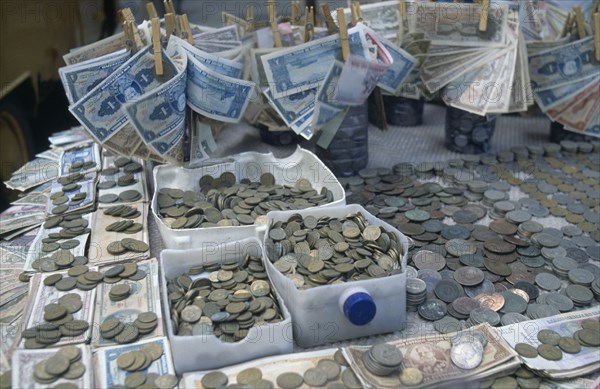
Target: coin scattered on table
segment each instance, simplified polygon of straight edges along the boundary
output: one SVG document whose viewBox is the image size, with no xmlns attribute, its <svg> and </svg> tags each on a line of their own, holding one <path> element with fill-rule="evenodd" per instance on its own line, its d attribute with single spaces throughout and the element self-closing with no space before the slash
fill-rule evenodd
<svg viewBox="0 0 600 389">
<path fill-rule="evenodd" d="M 67 346 L 58 350 L 54 355 L 39 362 L 33 367 L 33 379 L 38 383 L 42 385 L 49 385 L 60 379 L 72 380 L 76 380 L 83 376 L 86 371 L 86 366 L 80 361 L 81 357 L 81 352 L 77 347 L 71 346 Z"/>
</svg>

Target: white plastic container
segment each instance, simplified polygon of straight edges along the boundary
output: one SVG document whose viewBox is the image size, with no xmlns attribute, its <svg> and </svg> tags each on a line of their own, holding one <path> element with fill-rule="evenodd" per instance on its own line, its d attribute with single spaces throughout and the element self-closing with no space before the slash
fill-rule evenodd
<svg viewBox="0 0 600 389">
<path fill-rule="evenodd" d="M 299 291 L 291 280 L 277 270 L 268 258 L 266 268 L 279 296 L 284 300 L 291 313 L 294 331 L 294 338 L 299 346 L 308 347 L 354 338 L 392 332 L 403 329 L 406 324 L 406 275 L 408 240 L 404 235 L 390 225 L 373 216 L 358 205 L 347 205 L 325 209 L 309 209 L 301 211 L 274 211 L 267 214 L 267 226 L 279 221 L 287 222 L 292 214 L 299 214 L 303 217 L 310 215 L 319 218 L 323 216 L 334 217 L 342 217 L 358 212 L 362 213 L 370 225 L 381 226 L 398 236 L 404 252 L 402 259 L 402 273 L 380 278 L 348 282 L 343 284 L 325 285 Z M 375 312 L 371 320 L 368 315 L 374 308 Z M 360 318 L 363 312 L 367 313 L 365 321 Z"/>
<path fill-rule="evenodd" d="M 201 248 L 182 250 L 163 250 L 160 255 L 161 283 L 161 293 L 168 337 L 170 341 L 175 369 L 178 375 L 193 371 L 214 369 L 262 357 L 293 352 L 293 334 L 290 314 L 283 300 L 278 295 L 278 300 L 284 320 L 274 324 L 250 328 L 247 337 L 236 343 L 221 342 L 215 335 L 185 336 L 174 335 L 168 299 L 167 280 L 181 275 L 186 272 L 192 267 L 200 264 L 239 258 L 241 263 L 245 255 L 263 255 L 262 244 L 257 238 L 248 238 L 239 241 L 226 243 L 218 245 L 208 244 Z"/>
<path fill-rule="evenodd" d="M 264 226 L 258 225 L 227 227 L 218 227 L 187 229 L 171 229 L 158 215 L 158 207 L 157 203 L 158 193 L 163 187 L 199 191 L 199 180 L 202 176 L 207 175 L 218 177 L 225 172 L 233 172 L 238 180 L 247 178 L 253 181 L 258 181 L 263 173 L 270 173 L 274 175 L 276 184 L 292 185 L 300 178 L 308 179 L 315 190 L 320 191 L 324 186 L 332 192 L 334 201 L 318 208 L 345 205 L 345 191 L 335 176 L 313 153 L 299 147 L 290 157 L 279 159 L 275 158 L 272 153 L 263 154 L 254 152 L 248 152 L 235 155 L 228 159 L 219 163 L 209 165 L 205 165 L 192 169 L 168 165 L 161 165 L 154 168 L 154 192 L 151 209 L 166 248 L 173 249 L 187 249 L 197 247 L 204 242 L 221 243 L 238 240 L 253 236 L 259 236 L 260 231 L 264 231 Z"/>
</svg>

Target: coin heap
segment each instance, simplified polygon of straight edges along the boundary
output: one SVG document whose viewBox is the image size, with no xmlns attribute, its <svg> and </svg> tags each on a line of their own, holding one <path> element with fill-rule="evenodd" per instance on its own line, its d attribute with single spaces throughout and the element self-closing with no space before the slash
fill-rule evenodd
<svg viewBox="0 0 600 389">
<path fill-rule="evenodd" d="M 67 215 L 61 216 L 53 216 L 47 219 L 43 226 L 46 229 L 50 229 L 62 227 L 61 231 L 49 233 L 47 237 L 42 240 L 41 251 L 49 256 L 38 258 L 32 262 L 32 268 L 38 271 L 45 272 L 52 272 L 61 269 L 65 269 L 79 265 L 84 265 L 88 263 L 88 258 L 84 256 L 74 256 L 70 251 L 80 245 L 80 241 L 74 238 L 91 232 L 86 219 L 82 218 L 82 213 L 78 212 Z"/>
<path fill-rule="evenodd" d="M 104 339 L 113 340 L 117 343 L 122 344 L 126 344 L 134 342 L 143 336 L 149 334 L 155 330 L 158 325 L 158 316 L 153 312 L 145 312 L 139 314 L 133 323 L 124 323 L 117 319 L 106 319 L 100 326 L 100 334 Z"/>
<path fill-rule="evenodd" d="M 108 252 L 113 255 L 119 255 L 124 254 L 128 252 L 141 253 L 147 252 L 149 249 L 149 245 L 146 243 L 140 240 L 129 238 L 125 238 L 119 241 L 114 241 L 108 244 L 107 249 Z"/>
<path fill-rule="evenodd" d="M 402 353 L 395 347 L 386 343 L 382 343 L 373 346 L 362 354 L 362 360 L 368 371 L 377 376 L 387 376 L 399 369 L 402 363 L 403 359 Z"/>
<path fill-rule="evenodd" d="M 85 171 L 89 169 L 94 168 L 97 164 L 93 161 L 76 161 L 71 164 L 69 168 L 69 172 L 74 173 L 80 172 L 81 171 Z"/>
<path fill-rule="evenodd" d="M 106 215 L 125 218 L 134 219 L 140 216 L 141 214 L 139 210 L 133 207 L 125 205 L 120 205 L 116 206 L 113 206 L 105 209 L 103 212 Z"/>
<path fill-rule="evenodd" d="M 297 180 L 293 186 L 288 186 L 275 184 L 275 177 L 270 173 L 264 173 L 260 178 L 260 182 L 252 182 L 248 179 L 242 179 L 239 184 L 234 174 L 230 172 L 225 172 L 218 178 L 206 175 L 199 180 L 200 192 L 169 188 L 160 188 L 157 199 L 158 213 L 162 216 L 171 220 L 168 224 L 174 229 L 204 228 L 208 227 L 250 225 L 254 224 L 257 218 L 272 210 L 296 210 L 326 204 L 333 201 L 333 194 L 324 186 L 319 194 L 307 179 L 301 178 Z"/>
<path fill-rule="evenodd" d="M 402 272 L 401 264 L 403 249 L 396 234 L 387 231 L 382 227 L 370 225 L 360 212 L 341 218 L 320 217 L 293 215 L 285 222 L 277 222 L 270 226 L 267 233 L 266 247 L 269 258 L 276 268 L 293 281 L 297 288 L 306 289 L 321 285 L 383 277 Z"/>
<path fill-rule="evenodd" d="M 139 163 L 131 160 L 130 158 L 120 157 L 114 161 L 114 166 L 105 167 L 101 172 L 102 177 L 103 176 L 107 178 L 98 183 L 97 187 L 101 190 L 111 189 L 117 186 L 124 187 L 134 185 L 139 181 L 135 178 L 135 174 L 143 171 L 143 166 Z M 136 198 L 135 202 L 141 198 L 141 194 L 137 191 L 132 191 L 132 198 Z M 118 195 L 116 200 L 106 202 L 113 202 L 117 200 L 123 201 L 124 199 L 119 199 Z"/>
<path fill-rule="evenodd" d="M 33 370 L 33 377 L 36 382 L 42 385 L 49 385 L 60 379 L 72 380 L 76 380 L 82 377 L 86 371 L 86 366 L 80 361 L 81 357 L 81 353 L 80 349 L 74 346 L 67 346 L 61 348 L 52 356 L 36 364 Z"/>
<path fill-rule="evenodd" d="M 197 266 L 190 269 L 187 274 L 168 280 L 167 285 L 172 324 L 175 334 L 183 336 L 196 335 L 215 335 L 225 342 L 236 342 L 245 338 L 251 327 L 279 322 L 284 319 L 262 263 L 262 258 L 247 255 L 241 264 L 237 259 L 228 260 L 221 264 L 215 263 Z M 205 272 L 209 272 L 208 278 L 195 278 L 193 281 L 191 277 Z"/>
<path fill-rule="evenodd" d="M 82 306 L 81 297 L 75 293 L 69 293 L 60 297 L 56 303 L 47 304 L 44 308 L 44 314 L 43 318 L 45 322 L 34 327 L 28 328 L 22 332 L 22 336 L 25 340 L 24 347 L 28 349 L 37 349 L 44 348 L 60 341 L 62 337 L 76 337 L 81 335 L 89 329 L 89 323 L 84 320 L 75 320 L 73 315 L 81 310 Z"/>
<path fill-rule="evenodd" d="M 171 389 L 178 385 L 178 379 L 175 375 L 169 374 L 159 375 L 155 373 L 148 373 L 146 370 L 156 361 L 160 359 L 163 354 L 163 348 L 157 343 L 149 343 L 136 350 L 123 353 L 117 359 L 117 367 L 129 373 L 126 378 L 124 384 L 126 388 L 149 387 L 155 387 L 159 389 Z"/>
<path fill-rule="evenodd" d="M 75 173 L 67 176 L 59 177 L 56 181 L 62 185 L 61 191 L 53 193 L 50 197 L 53 207 L 50 212 L 54 215 L 61 215 L 67 212 L 70 207 L 80 205 L 87 197 L 89 193 L 81 192 L 73 193 L 80 190 L 82 186 L 77 182 L 85 180 L 85 176 L 80 173 Z"/>
<path fill-rule="evenodd" d="M 597 157 L 582 150 L 577 154 L 570 154 L 559 147 L 521 147 L 497 155 L 465 156 L 444 162 L 396 165 L 392 168 L 363 169 L 358 176 L 347 179 L 348 203 L 359 203 L 372 214 L 384 219 L 409 237 L 409 269 L 416 268 L 417 272 L 407 271 L 407 278 L 417 278 L 425 282 L 427 297 L 436 300 L 422 312 L 434 322 L 447 315 L 459 320 L 467 320 L 467 326 L 487 320 L 505 325 L 525 320 L 550 316 L 589 304 L 597 295 L 600 299 L 600 246 L 598 196 L 597 180 L 600 176 Z M 414 296 L 423 288 L 411 289 L 417 284 L 407 280 L 407 305 L 410 310 L 429 302 Z M 569 224 L 560 229 L 545 227 L 533 218 L 543 218 L 550 215 L 565 218 Z M 509 201 L 509 193 L 516 186 L 529 197 Z M 435 327 L 445 328 L 456 323 L 447 319 Z M 487 215 L 493 220 L 486 225 L 474 225 L 483 221 Z M 436 182 L 421 182 L 437 177 Z M 483 206 L 468 202 L 482 201 Z M 524 171 L 527 179 L 521 178 Z"/>
<path fill-rule="evenodd" d="M 60 291 L 69 291 L 77 288 L 84 291 L 88 291 L 93 289 L 101 282 L 112 284 L 125 279 L 136 281 L 144 279 L 147 275 L 145 271 L 138 268 L 137 263 L 127 263 L 114 266 L 102 273 L 98 271 L 90 271 L 88 265 L 79 265 L 73 266 L 67 273 L 67 277 L 60 274 L 54 274 L 45 278 L 43 283 L 47 286 L 53 286 Z"/>
<path fill-rule="evenodd" d="M 143 225 L 134 221 L 135 220 L 129 219 L 125 220 L 112 223 L 105 228 L 106 231 L 111 232 L 120 232 L 128 234 L 134 234 L 139 232 L 143 230 Z"/>
</svg>

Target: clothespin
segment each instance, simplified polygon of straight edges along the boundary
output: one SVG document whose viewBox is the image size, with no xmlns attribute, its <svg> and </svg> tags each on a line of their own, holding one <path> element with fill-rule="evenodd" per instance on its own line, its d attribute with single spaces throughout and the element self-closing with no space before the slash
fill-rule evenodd
<svg viewBox="0 0 600 389">
<path fill-rule="evenodd" d="M 281 35 L 278 29 L 278 25 L 276 15 L 276 4 L 275 0 L 268 0 L 268 5 L 269 19 L 274 41 L 275 47 L 279 48 L 282 47 Z"/>
<path fill-rule="evenodd" d="M 300 2 L 298 1 L 292 1 L 291 21 L 293 25 L 298 25 L 300 22 L 301 17 Z"/>
<path fill-rule="evenodd" d="M 152 38 L 153 50 L 155 66 L 155 71 L 156 75 L 163 75 L 162 49 L 162 45 L 160 35 L 160 24 L 159 19 L 156 17 L 151 19 L 152 31 Z"/>
<path fill-rule="evenodd" d="M 166 13 L 164 16 L 165 21 L 166 35 L 166 40 L 168 41 L 171 35 L 176 32 L 175 26 L 176 22 L 175 15 L 172 13 Z"/>
<path fill-rule="evenodd" d="M 173 4 L 171 0 L 164 0 L 165 13 L 171 13 L 175 15 L 175 10 Z"/>
<path fill-rule="evenodd" d="M 570 29 L 570 27 L 572 23 L 572 15 L 569 11 L 567 14 L 567 15 L 563 28 L 560 35 L 561 38 L 565 37 L 567 33 Z"/>
<path fill-rule="evenodd" d="M 407 12 L 406 5 L 406 1 L 404 0 L 400 0 L 399 3 L 400 16 L 403 18 L 405 17 Z"/>
<path fill-rule="evenodd" d="M 152 2 L 148 2 L 147 4 L 146 2 L 146 7 L 150 20 L 155 19 L 153 18 L 158 18 L 158 15 L 155 7 L 153 3 Z"/>
<path fill-rule="evenodd" d="M 249 4 L 246 10 L 246 19 L 247 23 L 246 32 L 253 32 L 255 29 L 255 22 L 254 17 L 255 19 L 254 12 L 254 4 Z"/>
<path fill-rule="evenodd" d="M 192 46 L 194 42 L 193 40 L 191 28 L 188 19 L 187 14 L 182 14 L 180 17 L 180 21 L 182 33 L 182 37 L 188 41 L 188 43 L 192 44 Z"/>
<path fill-rule="evenodd" d="M 489 0 L 482 0 L 481 5 L 480 14 L 479 31 L 484 32 L 487 30 L 488 15 L 489 7 Z"/>
<path fill-rule="evenodd" d="M 594 4 L 591 11 L 593 14 L 597 12 L 600 12 L 600 0 L 596 0 L 594 3 Z"/>
<path fill-rule="evenodd" d="M 305 8 L 305 14 L 304 35 L 304 42 L 308 42 L 312 38 L 314 26 L 314 10 L 312 6 L 310 8 L 308 7 Z"/>
<path fill-rule="evenodd" d="M 133 55 L 137 52 L 137 47 L 134 30 L 133 22 L 130 20 L 125 20 L 124 24 L 123 25 L 124 31 L 126 38 L 126 44 Z"/>
<path fill-rule="evenodd" d="M 353 2 L 355 8 L 355 12 L 357 16 L 358 20 L 358 22 L 361 22 L 362 20 L 362 11 L 360 6 L 360 2 L 358 1 L 354 1 L 356 2 Z"/>
<path fill-rule="evenodd" d="M 587 35 L 585 28 L 585 24 L 582 12 L 580 6 L 575 6 L 574 9 L 575 19 L 577 24 L 579 39 L 584 39 Z"/>
<path fill-rule="evenodd" d="M 359 17 L 355 8 L 355 4 L 353 1 L 350 5 L 351 17 L 352 25 L 356 25 L 358 22 L 358 17 Z"/>
<path fill-rule="evenodd" d="M 593 14 L 594 28 L 594 37 L 595 57 L 596 61 L 600 62 L 600 12 L 596 12 Z"/>
<path fill-rule="evenodd" d="M 336 26 L 330 11 L 329 6 L 327 3 L 322 3 L 324 4 L 320 4 L 321 13 L 323 14 L 329 34 L 332 34 L 336 32 Z"/>
<path fill-rule="evenodd" d="M 348 34 L 346 22 L 343 8 L 337 8 L 337 19 L 339 28 L 340 40 L 342 48 L 342 52 L 343 60 L 345 61 L 349 58 L 350 52 L 348 38 Z"/>
</svg>

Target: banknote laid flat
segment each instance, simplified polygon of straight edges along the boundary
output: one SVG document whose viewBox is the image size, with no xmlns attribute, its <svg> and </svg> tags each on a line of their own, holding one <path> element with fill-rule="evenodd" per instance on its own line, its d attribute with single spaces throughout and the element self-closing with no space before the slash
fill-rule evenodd
<svg viewBox="0 0 600 389">
<path fill-rule="evenodd" d="M 89 143 L 79 144 L 65 148 L 62 153 L 60 161 L 60 176 L 67 176 L 72 174 L 73 172 L 71 168 L 73 164 L 86 162 L 91 164 L 89 167 L 78 171 L 78 173 L 85 174 L 101 170 L 100 148 L 98 144 L 93 142 L 87 142 Z"/>
<path fill-rule="evenodd" d="M 10 188 L 15 190 L 24 191 L 53 180 L 59 176 L 59 161 L 42 158 L 37 158 L 28 162 L 18 170 L 14 172 L 9 180 L 4 182 L 5 185 Z"/>
<path fill-rule="evenodd" d="M 526 321 L 502 327 L 498 331 L 501 336 L 513 349 L 517 343 L 525 343 L 537 347 L 540 343 L 537 337 L 538 331 L 542 329 L 552 330 L 558 333 L 563 337 L 572 337 L 575 332 L 582 329 L 581 322 L 587 319 L 600 320 L 600 307 L 596 306 L 589 309 L 571 312 L 555 316 L 534 320 Z M 576 377 L 575 371 L 587 373 L 599 369 L 600 365 L 597 348 L 583 346 L 581 351 L 575 354 L 563 353 L 563 357 L 558 361 L 551 361 L 538 356 L 534 358 L 521 358 L 524 364 L 530 369 L 541 375 L 551 378 Z"/>
<path fill-rule="evenodd" d="M 30 193 L 24 196 L 10 204 L 14 205 L 46 205 L 48 200 L 48 195 L 45 193 Z"/>
<path fill-rule="evenodd" d="M 34 389 L 46 387 L 48 385 L 42 385 L 36 382 L 34 378 L 34 371 L 37 364 L 48 359 L 56 354 L 60 348 L 49 348 L 41 350 L 16 350 L 13 355 L 12 362 L 12 376 L 13 388 L 17 382 L 18 387 L 24 389 Z M 79 360 L 86 368 L 82 376 L 74 380 L 69 380 L 63 377 L 52 383 L 52 386 L 59 386 L 68 384 L 81 388 L 93 388 L 94 373 L 91 368 L 92 364 L 92 354 L 90 346 L 84 345 L 77 345 L 76 347 L 81 351 L 81 359 Z"/>
<path fill-rule="evenodd" d="M 480 380 L 500 374 L 508 375 L 521 366 L 516 353 L 503 339 L 498 337 L 497 331 L 486 323 L 461 332 L 442 335 L 424 336 L 387 342 L 398 349 L 403 354 L 403 368 L 411 367 L 419 369 L 423 375 L 423 382 L 415 387 L 441 387 L 445 385 L 455 385 L 466 382 Z M 450 354 L 452 345 L 450 339 L 457 335 L 473 339 L 472 331 L 477 330 L 487 335 L 488 343 L 484 349 L 483 359 L 478 367 L 472 370 L 464 370 L 458 367 L 452 362 Z M 395 388 L 406 387 L 400 382 L 398 373 L 387 376 L 378 376 L 371 373 L 365 366 L 362 356 L 364 352 L 369 350 L 371 346 L 351 346 L 343 348 L 343 354 L 365 388 Z"/>
<path fill-rule="evenodd" d="M 148 46 L 140 51 L 115 71 L 95 88 L 77 102 L 68 108 L 71 112 L 94 138 L 100 143 L 104 143 L 128 123 L 127 115 L 122 109 L 123 105 L 138 98 L 168 81 L 177 74 L 177 69 L 163 50 L 161 54 L 163 62 L 163 75 L 158 77 L 155 73 L 155 65 L 152 47 Z"/>
<path fill-rule="evenodd" d="M 126 47 L 125 34 L 122 32 L 85 46 L 77 48 L 68 53 L 62 57 L 67 65 L 72 65 L 103 56 L 112 53 L 116 52 Z"/>
<path fill-rule="evenodd" d="M 68 130 L 57 132 L 52 135 L 48 139 L 52 147 L 56 147 L 88 140 L 91 139 L 89 135 L 82 126 L 77 126 Z"/>
<path fill-rule="evenodd" d="M 341 44 L 338 33 L 330 36 L 293 47 L 276 51 L 261 57 L 269 86 L 274 98 L 278 98 L 318 87 L 325 77 L 332 64 L 341 54 Z M 363 27 L 359 25 L 348 30 L 348 40 L 351 53 L 365 57 L 369 55 L 368 50 L 370 46 L 366 39 Z"/>
<path fill-rule="evenodd" d="M 62 148 L 53 148 L 46 150 L 43 152 L 36 154 L 36 157 L 39 158 L 47 159 L 55 161 L 59 161 L 62 152 Z M 87 139 L 91 139 L 87 136 L 86 134 Z"/>
<path fill-rule="evenodd" d="M 90 247 L 88 255 L 89 262 L 93 265 L 100 265 L 123 262 L 133 260 L 145 259 L 149 257 L 149 252 L 141 253 L 137 253 L 129 251 L 119 255 L 110 254 L 107 249 L 108 245 L 112 242 L 121 240 L 125 238 L 130 238 L 149 243 L 148 235 L 147 216 L 147 203 L 140 202 L 135 204 L 129 204 L 128 206 L 139 211 L 139 216 L 125 219 L 104 214 L 104 209 L 99 209 L 91 214 L 91 226 Z M 133 233 L 106 231 L 106 226 L 122 220 L 131 220 L 135 223 L 141 224 L 143 228 L 139 232 Z"/>
<path fill-rule="evenodd" d="M 64 277 L 67 277 L 67 271 L 62 272 L 48 273 L 36 273 L 30 281 L 31 285 L 37 285 L 36 289 L 32 289 L 28 303 L 23 318 L 23 323 L 26 328 L 31 328 L 46 322 L 44 319 L 44 310 L 45 306 L 52 303 L 56 303 L 59 298 L 69 293 L 73 293 L 78 294 L 81 298 L 82 304 L 82 308 L 72 315 L 74 320 L 83 320 L 89 323 L 93 323 L 94 306 L 96 294 L 95 289 L 88 291 L 83 291 L 77 288 L 70 291 L 59 291 L 53 286 L 47 286 L 43 284 L 43 279 L 52 274 L 60 274 Z M 74 344 L 85 343 L 91 339 L 92 325 L 83 334 L 76 336 L 63 337 L 56 345 Z M 90 267 L 90 271 L 96 271 L 97 267 Z"/>
<path fill-rule="evenodd" d="M 129 57 L 129 52 L 123 49 L 114 53 L 110 53 L 104 56 L 75 64 L 59 68 L 59 74 L 68 99 L 70 104 L 72 104 L 84 96 L 125 62 Z"/>
<path fill-rule="evenodd" d="M 250 100 L 255 94 L 255 87 L 254 83 L 230 77 L 220 74 L 215 71 L 210 69 L 191 56 L 188 57 L 187 81 L 187 103 L 190 108 L 196 112 L 213 119 L 231 123 L 238 122 L 241 118 Z"/>
<path fill-rule="evenodd" d="M 271 382 L 276 382 L 279 375 L 288 372 L 303 375 L 305 371 L 316 366 L 320 360 L 332 360 L 336 351 L 335 347 L 322 350 L 267 357 L 220 369 L 228 378 L 229 383 L 236 383 L 237 374 L 245 369 L 256 368 L 260 370 L 263 378 Z M 184 388 L 202 388 L 201 380 L 207 372 L 192 372 L 184 374 L 180 383 L 180 387 Z M 336 379 L 329 381 L 329 385 L 337 383 L 341 384 L 341 374 Z M 342 367 L 343 370 L 349 367 Z"/>
<path fill-rule="evenodd" d="M 163 351 L 162 356 L 151 364 L 144 372 L 147 373 L 155 373 L 159 375 L 171 374 L 175 374 L 172 359 L 170 345 L 168 339 L 163 337 L 139 341 L 132 344 L 119 346 L 105 347 L 97 349 L 93 357 L 93 362 L 96 374 L 95 380 L 95 386 L 99 388 L 106 388 L 120 385 L 124 385 L 125 379 L 130 373 L 122 369 L 117 366 L 117 359 L 125 353 L 133 351 L 139 351 L 144 346 L 150 344 L 155 344 L 161 347 Z"/>
<path fill-rule="evenodd" d="M 10 232 L 27 227 L 40 225 L 45 221 L 46 205 L 16 205 L 9 208 L 0 214 L 0 235 L 4 235 Z"/>
<path fill-rule="evenodd" d="M 97 288 L 96 304 L 94 318 L 94 322 L 99 324 L 94 328 L 93 339 L 93 343 L 95 347 L 99 347 L 112 346 L 118 344 L 113 340 L 109 340 L 102 337 L 99 331 L 99 325 L 106 320 L 113 319 L 117 319 L 124 323 L 133 323 L 139 314 L 146 312 L 154 312 L 158 317 L 158 323 L 157 328 L 148 334 L 144 335 L 142 339 L 160 337 L 164 335 L 161 304 L 158 283 L 158 263 L 156 259 L 152 259 L 147 261 L 137 262 L 138 270 L 146 271 L 146 277 L 140 281 L 126 280 L 122 280 L 115 284 L 100 283 Z M 119 284 L 125 284 L 129 285 L 131 289 L 131 295 L 122 301 L 116 303 L 109 298 L 109 292 L 111 288 Z M 103 270 L 107 270 L 111 266 L 106 266 Z"/>
<path fill-rule="evenodd" d="M 77 188 L 64 194 L 68 199 L 64 204 L 69 206 L 63 214 L 67 214 L 92 208 L 95 204 L 96 194 L 96 173 L 89 173 L 84 176 L 84 180 L 79 182 Z M 52 196 L 57 193 L 62 192 L 62 184 L 55 182 L 51 190 L 47 205 L 47 216 L 53 216 L 52 210 L 56 207 L 53 203 Z M 85 194 L 85 198 L 81 201 L 73 201 L 73 197 L 80 194 Z"/>
</svg>

